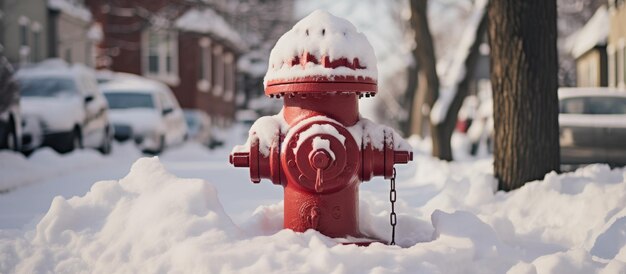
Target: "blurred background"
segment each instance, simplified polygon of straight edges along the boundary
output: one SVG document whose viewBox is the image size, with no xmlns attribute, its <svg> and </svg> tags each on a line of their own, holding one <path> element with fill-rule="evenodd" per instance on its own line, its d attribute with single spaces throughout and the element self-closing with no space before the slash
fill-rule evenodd
<svg viewBox="0 0 626 274">
<path fill-rule="evenodd" d="M 222 133 L 234 124 L 251 125 L 259 116 L 277 114 L 282 106 L 282 100 L 272 100 L 264 96 L 262 83 L 267 67 L 269 54 L 277 39 L 300 19 L 316 9 L 323 9 L 350 21 L 367 36 L 376 53 L 379 71 L 379 96 L 361 100 L 361 112 L 364 117 L 393 126 L 409 138 L 414 146 L 427 151 L 433 147 L 428 124 L 441 124 L 451 129 L 450 143 L 455 159 L 488 156 L 492 151 L 493 120 L 489 60 L 490 51 L 485 24 L 487 0 L 380 1 L 196 0 L 0 0 L 0 51 L 3 56 L 0 105 L 0 147 L 29 154 L 45 145 L 63 154 L 77 148 L 94 148 L 105 154 L 110 153 L 114 140 L 134 142 L 144 153 L 156 154 L 171 146 L 193 139 L 211 149 L 222 145 L 229 136 Z M 623 0 L 559 0 L 557 21 L 559 66 L 558 77 L 559 86 L 580 88 L 560 99 L 561 115 L 599 115 L 606 124 L 599 132 L 596 118 L 589 121 L 597 126 L 592 130 L 577 116 L 568 119 L 577 123 L 561 122 L 561 140 L 562 152 L 562 163 L 608 162 L 615 165 L 624 165 L 624 150 L 611 156 L 610 150 L 623 146 L 626 100 L 622 93 L 626 85 L 626 13 Z M 425 92 L 420 92 L 418 52 L 422 43 L 432 43 L 434 50 L 430 60 L 435 66 L 440 86 L 438 103 L 426 104 Z M 602 143 L 606 133 L 614 138 L 611 148 Z M 427 26 L 415 21 L 421 11 L 427 18 Z M 432 41 L 422 40 L 425 29 Z"/>
</svg>

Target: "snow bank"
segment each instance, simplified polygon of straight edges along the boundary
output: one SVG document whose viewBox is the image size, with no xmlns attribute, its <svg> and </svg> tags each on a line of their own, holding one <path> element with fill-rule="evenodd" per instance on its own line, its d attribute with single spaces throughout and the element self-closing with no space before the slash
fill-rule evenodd
<svg viewBox="0 0 626 274">
<path fill-rule="evenodd" d="M 405 248 L 375 244 L 368 247 L 344 246 L 314 231 L 298 233 L 282 229 L 282 203 L 262 206 L 247 221 L 237 227 L 224 212 L 216 192 L 210 183 L 195 179 L 180 179 L 167 172 L 157 158 L 142 158 L 133 165 L 128 175 L 120 180 L 97 182 L 84 196 L 65 199 L 59 197 L 54 200 L 48 212 L 33 231 L 0 231 L 0 273 L 64 272 L 175 272 L 232 273 L 546 273 L 621 273 L 626 271 L 626 173 L 624 169 L 610 169 L 604 165 L 592 165 L 564 175 L 548 174 L 543 180 L 529 183 L 520 189 L 509 193 L 495 192 L 495 180 L 489 173 L 491 160 L 464 163 L 439 161 L 417 153 L 414 178 L 398 182 L 398 243 Z M 361 231 L 388 240 L 389 234 L 387 195 L 380 195 L 388 186 L 383 185 L 361 192 Z M 400 170 L 400 178 L 407 178 L 407 170 Z"/>
<path fill-rule="evenodd" d="M 377 76 L 376 58 L 374 51 L 366 37 L 361 33 L 348 21 L 321 10 L 316 10 L 300 21 L 289 31 L 284 34 L 277 42 L 270 54 L 268 70 L 263 83 L 267 87 L 268 82 L 274 80 L 283 80 L 300 78 L 309 76 L 316 77 L 352 76 L 357 77 L 366 77 L 376 80 Z M 326 67 L 321 63 L 327 57 L 331 63 L 344 58 L 349 65 L 359 68 L 351 68 L 347 66 Z M 353 60 L 358 59 L 358 64 Z M 305 58 L 308 54 L 311 58 Z"/>
<path fill-rule="evenodd" d="M 100 165 L 117 161 L 121 159 L 130 159 L 137 158 L 142 154 L 130 143 L 119 144 L 115 143 L 112 154 L 106 157 L 94 150 L 87 149 L 75 151 L 67 154 L 59 154 L 50 148 L 45 147 L 38 149 L 28 158 L 19 153 L 7 151 L 0 151 L 0 192 L 10 191 L 23 186 L 40 181 L 44 179 L 71 173 L 77 170 L 84 170 L 92 168 L 96 168 Z"/>
</svg>

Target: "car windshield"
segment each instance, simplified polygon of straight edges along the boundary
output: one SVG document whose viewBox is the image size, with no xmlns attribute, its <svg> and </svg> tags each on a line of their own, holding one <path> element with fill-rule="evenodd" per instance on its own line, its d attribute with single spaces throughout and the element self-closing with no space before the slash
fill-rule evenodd
<svg viewBox="0 0 626 274">
<path fill-rule="evenodd" d="M 73 80 L 65 78 L 31 77 L 19 78 L 19 83 L 22 96 L 52 97 L 59 96 L 68 95 L 72 95 L 77 93 L 77 89 Z"/>
<path fill-rule="evenodd" d="M 113 93 L 105 93 L 105 96 L 111 109 L 116 109 L 139 108 L 145 108 L 154 109 L 155 105 L 153 99 L 151 95 L 147 93 L 127 92 L 115 92 Z"/>
<path fill-rule="evenodd" d="M 597 97 L 581 97 L 567 98 L 560 101 L 560 112 L 566 114 L 580 114 L 603 115 L 622 115 L 626 114 L 626 98 L 622 97 L 601 96 Z"/>
</svg>

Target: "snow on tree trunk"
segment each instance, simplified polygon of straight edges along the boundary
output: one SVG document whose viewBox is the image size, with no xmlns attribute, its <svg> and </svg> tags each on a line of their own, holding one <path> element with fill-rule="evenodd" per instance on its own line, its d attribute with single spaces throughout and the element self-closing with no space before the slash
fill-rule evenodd
<svg viewBox="0 0 626 274">
<path fill-rule="evenodd" d="M 499 182 L 499 189 L 506 191 L 518 188 L 526 182 L 543 178 L 546 173 L 560 169 L 557 84 L 556 17 L 556 0 L 536 0 L 530 1 L 508 0 L 492 0 L 488 9 L 489 27 L 489 40 L 491 51 L 491 75 L 494 103 L 494 128 L 495 132 L 494 161 L 495 175 Z"/>
</svg>

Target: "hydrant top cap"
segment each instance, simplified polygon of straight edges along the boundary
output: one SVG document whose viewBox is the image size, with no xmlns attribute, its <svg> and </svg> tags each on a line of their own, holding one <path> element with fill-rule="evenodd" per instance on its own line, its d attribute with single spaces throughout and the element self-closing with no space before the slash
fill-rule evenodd
<svg viewBox="0 0 626 274">
<path fill-rule="evenodd" d="M 302 85 L 303 83 L 309 87 L 321 83 L 331 84 L 326 91 L 364 92 L 376 92 L 377 69 L 376 58 L 372 47 L 364 34 L 358 32 L 354 25 L 344 19 L 335 16 L 325 11 L 317 10 L 301 20 L 278 40 L 270 55 L 268 70 L 264 80 L 267 95 L 283 92 L 297 91 L 298 88 L 289 87 L 290 84 Z M 310 91 L 315 91 L 320 88 L 313 87 Z M 344 88 L 336 83 L 344 84 Z"/>
</svg>

